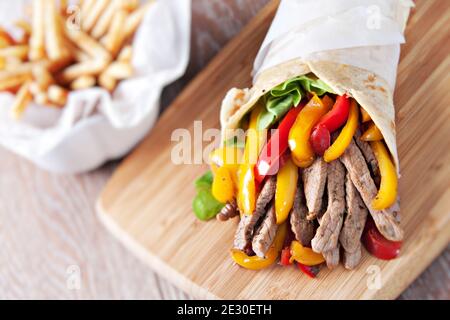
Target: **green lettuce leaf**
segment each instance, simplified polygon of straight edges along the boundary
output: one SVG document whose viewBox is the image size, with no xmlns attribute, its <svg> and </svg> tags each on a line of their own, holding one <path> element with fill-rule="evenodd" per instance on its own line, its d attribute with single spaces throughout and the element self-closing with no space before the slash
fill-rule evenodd
<svg viewBox="0 0 450 320">
<path fill-rule="evenodd" d="M 229 139 L 224 141 L 224 146 L 231 147 L 237 146 L 236 147 L 241 149 L 245 148 L 245 138 L 243 139 L 239 139 L 239 137 L 235 136 Z"/>
<path fill-rule="evenodd" d="M 287 113 L 292 106 L 297 107 L 307 92 L 311 93 L 315 93 L 319 96 L 321 96 L 328 92 L 329 93 L 334 93 L 332 89 L 325 83 L 321 80 L 308 76 L 303 75 L 298 77 L 293 78 L 275 87 L 264 96 L 265 110 L 260 115 L 258 119 L 257 126 L 258 130 L 266 129 L 270 127 Z"/>
<path fill-rule="evenodd" d="M 216 200 L 212 194 L 211 190 L 213 181 L 213 175 L 211 171 L 209 171 L 195 181 L 195 186 L 197 194 L 192 203 L 193 210 L 196 216 L 200 220 L 205 221 L 214 218 L 220 211 L 224 206 L 224 204 Z"/>
</svg>

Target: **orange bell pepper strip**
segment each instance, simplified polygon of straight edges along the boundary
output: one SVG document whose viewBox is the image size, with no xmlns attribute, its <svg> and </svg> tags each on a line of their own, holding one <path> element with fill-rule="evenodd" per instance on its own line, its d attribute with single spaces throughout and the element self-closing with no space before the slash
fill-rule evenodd
<svg viewBox="0 0 450 320">
<path fill-rule="evenodd" d="M 375 198 L 372 202 L 373 209 L 378 210 L 383 210 L 388 208 L 396 202 L 397 196 L 398 179 L 396 170 L 390 155 L 383 142 L 379 141 L 372 141 L 371 145 L 378 163 L 381 177 L 381 181 L 379 190 Z"/>
<path fill-rule="evenodd" d="M 362 122 L 364 123 L 372 120 L 370 116 L 367 112 L 366 110 L 361 107 L 360 109 L 362 118 Z"/>
<path fill-rule="evenodd" d="M 287 224 L 283 222 L 279 227 L 276 235 L 274 241 L 266 254 L 266 258 L 262 258 L 257 256 L 249 256 L 243 252 L 239 250 L 235 249 L 231 249 L 231 256 L 235 263 L 247 269 L 254 270 L 260 270 L 266 268 L 275 263 L 282 249 L 283 245 L 287 232 Z"/>
<path fill-rule="evenodd" d="M 291 151 L 294 163 L 300 167 L 308 167 L 313 161 L 315 157 L 314 151 L 310 143 L 310 137 L 312 128 L 319 122 L 323 115 L 327 113 L 333 104 L 333 100 L 327 96 L 325 96 L 322 101 L 316 94 L 300 112 L 297 117 L 296 120 L 289 133 L 288 143 Z"/>
<path fill-rule="evenodd" d="M 229 170 L 225 167 L 218 167 L 215 173 L 212 185 L 212 194 L 218 201 L 222 203 L 226 203 L 234 199 L 235 195 L 235 187 Z"/>
<path fill-rule="evenodd" d="M 238 188 L 238 171 L 243 154 L 242 149 L 235 146 L 226 146 L 215 149 L 211 152 L 209 156 L 211 171 L 215 174 L 218 167 L 222 167 L 227 168 L 230 174 L 234 184 L 236 191 Z"/>
<path fill-rule="evenodd" d="M 292 241 L 291 246 L 291 262 L 296 261 L 304 265 L 308 266 L 312 266 L 320 264 L 324 262 L 325 260 L 322 254 L 314 252 L 311 248 L 305 247 L 299 242 L 297 241 Z"/>
<path fill-rule="evenodd" d="M 275 196 L 275 211 L 277 225 L 285 222 L 292 208 L 294 200 L 298 177 L 298 169 L 296 165 L 295 165 L 290 158 L 279 171 L 277 175 L 276 189 Z"/>
<path fill-rule="evenodd" d="M 383 140 L 383 136 L 381 132 L 377 126 L 376 127 L 375 123 L 371 123 L 366 131 L 361 135 L 360 139 L 364 141 L 378 141 Z"/>
<path fill-rule="evenodd" d="M 341 131 L 339 135 L 332 145 L 326 150 L 323 157 L 325 162 L 330 162 L 335 160 L 339 158 L 345 151 L 348 146 L 351 142 L 356 131 L 358 126 L 358 108 L 355 100 L 352 100 L 350 108 L 350 113 L 346 124 Z"/>
<path fill-rule="evenodd" d="M 257 120 L 262 110 L 262 106 L 259 105 L 251 112 L 249 126 L 247 133 L 245 148 L 244 152 L 243 161 L 239 168 L 238 177 L 238 192 L 237 203 L 241 213 L 249 215 L 252 214 L 255 209 L 256 199 L 256 184 L 255 180 L 254 169 L 259 153 L 265 142 L 266 136 L 266 130 L 262 131 L 257 131 Z"/>
</svg>

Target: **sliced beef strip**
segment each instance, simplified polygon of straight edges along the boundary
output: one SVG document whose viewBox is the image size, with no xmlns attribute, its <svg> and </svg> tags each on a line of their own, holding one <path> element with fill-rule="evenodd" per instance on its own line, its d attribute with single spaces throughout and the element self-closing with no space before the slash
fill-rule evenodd
<svg viewBox="0 0 450 320">
<path fill-rule="evenodd" d="M 372 149 L 369 143 L 360 139 L 361 134 L 358 130 L 355 136 L 355 140 L 357 145 L 361 151 L 371 171 L 373 177 L 376 184 L 379 184 L 380 180 L 380 175 L 379 171 L 378 162 Z"/>
<path fill-rule="evenodd" d="M 345 268 L 351 270 L 357 267 L 357 266 L 360 262 L 362 254 L 361 248 L 361 244 L 360 242 L 357 248 L 357 249 L 352 252 L 351 252 L 344 250 L 343 259 L 343 263 Z"/>
<path fill-rule="evenodd" d="M 322 157 L 318 157 L 312 164 L 311 166 L 303 170 L 302 176 L 307 207 L 309 211 L 308 215 L 308 219 L 311 220 L 315 219 L 319 213 L 321 208 L 323 195 L 327 177 L 327 164 Z"/>
<path fill-rule="evenodd" d="M 392 241 L 399 241 L 403 239 L 403 231 L 399 225 L 399 208 L 397 204 L 385 210 L 378 211 L 373 209 L 371 204 L 377 193 L 377 188 L 370 174 L 368 167 L 360 150 L 354 141 L 352 141 L 340 159 L 345 166 L 349 173 L 352 181 L 373 218 L 378 229 L 385 238 Z"/>
<path fill-rule="evenodd" d="M 339 265 L 340 257 L 340 249 L 339 244 L 338 246 L 331 250 L 323 253 L 327 266 L 330 269 L 332 269 L 338 266 Z"/>
<path fill-rule="evenodd" d="M 242 216 L 235 234 L 234 243 L 234 247 L 238 249 L 243 250 L 250 245 L 253 237 L 255 227 L 262 216 L 266 215 L 266 208 L 268 204 L 273 198 L 275 193 L 276 185 L 276 176 L 271 176 L 265 183 L 256 202 L 255 209 L 252 215 L 242 215 Z"/>
<path fill-rule="evenodd" d="M 314 221 L 308 220 L 307 217 L 308 210 L 305 204 L 303 190 L 300 180 L 296 190 L 293 206 L 290 217 L 291 228 L 297 240 L 304 246 L 309 246 L 312 239 L 314 235 Z"/>
<path fill-rule="evenodd" d="M 314 237 L 311 242 L 312 248 L 315 252 L 321 253 L 329 251 L 337 247 L 338 244 L 339 234 L 342 227 L 345 208 L 345 169 L 338 159 L 328 164 L 327 174 L 328 176 L 327 181 L 328 204 L 326 212 L 323 215 L 320 220 L 320 225 Z"/>
<path fill-rule="evenodd" d="M 273 242 L 278 228 L 276 221 L 275 210 L 273 202 L 269 208 L 266 215 L 256 230 L 255 235 L 252 242 L 252 248 L 256 255 L 260 257 L 264 258 L 266 254 Z"/>
<path fill-rule="evenodd" d="M 341 244 L 345 251 L 354 252 L 360 245 L 361 236 L 367 219 L 368 211 L 358 192 L 353 184 L 349 173 L 347 172 L 345 180 L 346 200 L 346 210 L 347 214 L 345 218 L 343 227 L 341 231 L 339 239 Z"/>
</svg>

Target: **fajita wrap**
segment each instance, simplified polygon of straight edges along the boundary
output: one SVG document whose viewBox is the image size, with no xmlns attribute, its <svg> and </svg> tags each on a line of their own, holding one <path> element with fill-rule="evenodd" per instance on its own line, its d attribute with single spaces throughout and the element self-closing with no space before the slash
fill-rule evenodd
<svg viewBox="0 0 450 320">
<path fill-rule="evenodd" d="M 222 132 L 221 146 L 212 153 L 211 196 L 223 205 L 217 217 L 222 221 L 240 215 L 231 256 L 237 264 L 249 269 L 260 269 L 272 264 L 281 252 L 280 264 L 287 265 L 296 262 L 304 273 L 315 277 L 315 267 L 323 263 L 333 269 L 342 258 L 345 268 L 354 269 L 360 261 L 362 244 L 372 254 L 381 259 L 393 259 L 398 255 L 403 238 L 403 231 L 400 226 L 398 183 L 400 169 L 396 140 L 395 113 L 393 94 L 400 49 L 400 44 L 404 42 L 403 33 L 412 3 L 398 0 L 345 0 L 338 2 L 327 0 L 282 1 L 272 25 L 255 60 L 253 86 L 248 89 L 231 89 L 223 100 L 220 112 L 220 120 Z M 372 25 L 374 14 L 379 24 Z M 246 130 L 243 137 L 237 129 Z"/>
</svg>

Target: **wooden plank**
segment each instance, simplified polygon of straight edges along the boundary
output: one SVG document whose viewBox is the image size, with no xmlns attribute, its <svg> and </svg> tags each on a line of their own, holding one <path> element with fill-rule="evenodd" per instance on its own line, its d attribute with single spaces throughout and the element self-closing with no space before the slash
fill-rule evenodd
<svg viewBox="0 0 450 320">
<path fill-rule="evenodd" d="M 202 71 L 165 112 L 152 132 L 136 150 L 118 169 L 106 187 L 98 201 L 99 216 L 112 232 L 159 273 L 196 297 L 237 299 L 260 298 L 264 299 L 295 298 L 309 299 L 320 298 L 343 299 L 396 298 L 450 241 L 450 179 L 450 128 L 447 124 L 450 119 L 449 69 L 450 65 L 448 36 L 450 31 L 442 26 L 448 25 L 450 14 L 449 5 L 442 1 L 420 1 L 407 29 L 408 44 L 404 46 L 399 71 L 396 94 L 398 141 L 403 176 L 400 183 L 403 223 L 406 233 L 405 243 L 401 257 L 387 263 L 365 254 L 358 270 L 350 272 L 340 268 L 331 272 L 327 270 L 321 271 L 319 279 L 312 281 L 293 268 L 274 267 L 258 272 L 248 271 L 233 265 L 228 253 L 236 225 L 232 222 L 224 224 L 215 221 L 204 223 L 196 220 L 191 211 L 191 205 L 195 192 L 191 182 L 205 170 L 205 166 L 193 165 L 174 165 L 170 158 L 172 144 L 170 140 L 171 134 L 176 128 L 186 128 L 192 133 L 194 120 L 202 120 L 203 129 L 218 127 L 218 115 L 220 103 L 226 91 L 233 86 L 245 87 L 250 85 L 250 72 L 253 60 L 273 17 L 278 2 L 272 2 Z M 380 270 L 382 288 L 373 291 L 369 285 L 373 268 Z"/>
</svg>

